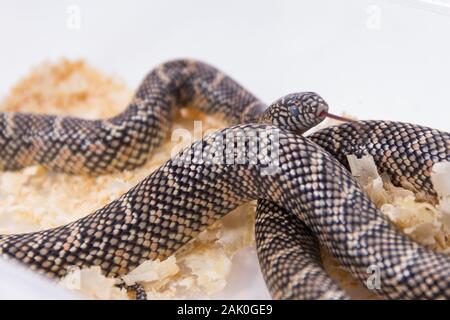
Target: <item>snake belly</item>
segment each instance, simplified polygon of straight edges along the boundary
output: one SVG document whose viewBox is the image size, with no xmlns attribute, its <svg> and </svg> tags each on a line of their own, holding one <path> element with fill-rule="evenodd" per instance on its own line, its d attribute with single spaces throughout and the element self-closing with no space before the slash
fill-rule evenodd
<svg viewBox="0 0 450 320">
<path fill-rule="evenodd" d="M 314 217 L 313 203 L 320 200 L 326 203 L 325 197 L 317 199 L 310 186 L 310 198 L 302 198 L 304 207 L 287 201 L 275 201 L 283 196 L 279 193 L 266 194 L 268 190 L 284 190 L 287 186 L 276 186 L 276 180 L 256 176 L 253 166 L 237 168 L 233 171 L 213 167 L 203 173 L 204 166 L 172 166 L 171 160 L 141 183 L 117 200 L 87 217 L 66 226 L 46 231 L 21 235 L 1 236 L 0 241 L 1 252 L 28 264 L 34 269 L 55 276 L 64 276 L 69 265 L 87 266 L 98 265 L 109 275 L 122 275 L 147 259 L 165 258 L 197 234 L 202 229 L 243 202 L 259 198 L 270 200 L 304 219 L 305 223 L 334 254 L 362 281 L 368 275 L 362 270 L 371 262 L 377 262 L 381 256 L 363 258 L 368 252 L 388 247 L 392 255 L 384 267 L 386 286 L 379 292 L 389 297 L 437 297 L 448 296 L 448 282 L 442 281 L 444 269 L 434 268 L 434 275 L 422 271 L 434 266 L 437 262 L 448 265 L 448 257 L 427 251 L 399 234 L 389 226 L 376 209 L 366 203 L 368 199 L 359 191 L 357 202 L 361 206 L 349 208 L 346 204 L 350 199 L 342 199 L 357 192 L 350 187 L 350 193 L 327 190 L 333 201 L 340 199 L 340 204 L 328 213 L 331 217 L 330 227 L 324 225 L 325 214 Z M 79 173 L 99 174 L 133 168 L 144 163 L 152 149 L 161 143 L 170 126 L 170 115 L 176 105 L 192 104 L 209 114 L 221 114 L 232 123 L 252 121 L 266 106 L 233 81 L 215 69 L 204 64 L 191 61 L 175 61 L 161 66 L 147 76 L 131 104 L 125 112 L 111 119 L 91 121 L 73 118 L 24 114 L 1 114 L 3 129 L 0 133 L 1 151 L 1 165 L 4 170 L 13 170 L 39 163 L 52 170 Z M 315 145 L 286 133 L 283 141 L 288 145 L 297 143 L 298 151 L 310 151 L 326 155 L 324 151 Z M 409 262 L 392 271 L 392 265 L 401 262 L 399 254 L 417 252 L 419 263 L 412 267 Z M 355 208 L 370 212 L 360 213 L 362 217 L 371 216 L 366 227 L 360 230 L 354 225 L 346 226 L 342 211 L 348 210 L 350 221 L 362 228 L 363 218 L 356 219 Z M 362 246 L 360 251 L 347 251 L 355 234 L 350 231 L 356 228 L 358 237 L 366 237 L 366 247 Z M 347 172 L 340 170 L 326 172 L 333 176 L 343 173 L 344 182 L 336 178 L 336 187 L 348 183 L 359 189 Z M 412 292 L 414 284 L 420 283 L 419 277 L 433 280 L 428 292 Z M 295 175 L 289 187 L 300 187 L 299 180 L 308 186 L 308 178 Z M 402 268 L 412 268 L 413 276 L 403 278 L 398 275 Z M 242 126 L 243 131 L 265 130 L 271 126 Z M 311 176 L 311 167 L 301 162 L 299 170 Z M 291 159 L 296 153 L 287 152 L 284 159 Z M 323 174 L 314 173 L 313 179 L 323 179 Z M 340 242 L 329 241 L 340 233 Z M 332 157 L 328 158 L 335 166 L 340 166 Z M 303 143 L 309 144 L 309 149 L 299 147 Z M 205 179 L 211 173 L 216 179 Z M 265 178 L 274 184 L 263 183 Z M 229 180 L 233 175 L 235 182 Z M 372 222 L 373 215 L 378 217 Z"/>
</svg>

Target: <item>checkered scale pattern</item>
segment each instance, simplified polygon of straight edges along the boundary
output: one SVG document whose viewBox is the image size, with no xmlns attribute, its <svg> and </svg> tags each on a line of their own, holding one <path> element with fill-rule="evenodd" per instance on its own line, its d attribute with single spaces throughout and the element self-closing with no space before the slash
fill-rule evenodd
<svg viewBox="0 0 450 320">
<path fill-rule="evenodd" d="M 302 134 L 322 121 L 326 116 L 326 112 L 328 112 L 328 105 L 320 96 L 313 92 L 302 92 L 289 94 L 279 99 L 270 105 L 255 121 L 275 125 L 280 128 L 297 132 L 298 134 Z"/>
<path fill-rule="evenodd" d="M 172 114 L 176 107 L 191 105 L 206 113 L 223 116 L 231 123 L 235 124 L 246 121 L 263 110 L 266 106 L 236 82 L 215 68 L 204 63 L 188 60 L 174 60 L 161 65 L 148 74 L 138 89 L 132 101 L 124 112 L 112 118 L 103 120 L 87 120 L 78 118 L 18 113 L 0 113 L 0 152 L 0 170 L 17 170 L 31 165 L 40 164 L 51 170 L 77 174 L 102 174 L 135 168 L 144 164 L 155 147 L 160 145 L 169 132 Z"/>
<path fill-rule="evenodd" d="M 319 242 L 306 225 L 290 213 L 272 202 L 260 199 L 256 211 L 256 221 L 255 230 L 259 261 L 265 281 L 274 299 L 300 299 L 305 300 L 328 299 L 350 299 L 347 295 L 328 275 L 323 268 L 321 260 Z"/>
<path fill-rule="evenodd" d="M 259 143 L 259 148 L 265 149 L 270 145 L 279 144 L 278 169 L 267 175 L 266 165 L 257 162 L 263 158 L 251 148 L 252 143 L 221 143 L 236 136 L 256 136 L 279 130 L 267 124 L 251 124 L 224 129 L 193 145 L 168 162 L 120 198 L 84 218 L 62 227 L 28 234 L 0 236 L 0 252 L 3 256 L 24 262 L 33 269 L 50 276 L 64 276 L 70 266 L 100 266 L 108 276 L 123 275 L 147 259 L 166 258 L 212 223 L 239 205 L 253 199 L 262 199 L 257 217 L 257 242 L 262 268 L 274 297 L 285 298 L 324 297 L 337 298 L 346 296 L 320 270 L 315 237 L 345 266 L 364 283 L 368 278 L 367 267 L 377 266 L 381 283 L 377 293 L 394 298 L 449 298 L 448 274 L 449 258 L 425 249 L 398 233 L 382 216 L 364 194 L 345 168 L 321 148 L 296 134 L 281 130 L 279 140 Z M 192 105 L 210 114 L 220 114 L 232 123 L 258 121 L 275 123 L 285 129 L 293 124 L 299 133 L 320 121 L 327 107 L 321 98 L 309 93 L 295 96 L 301 103 L 292 97 L 279 101 L 261 115 L 266 106 L 233 81 L 209 65 L 189 60 L 178 60 L 161 65 L 147 76 L 126 111 L 112 119 L 96 121 L 25 114 L 0 114 L 1 125 L 4 129 L 0 131 L 0 162 L 3 169 L 14 170 L 37 162 L 55 171 L 96 174 L 132 168 L 143 163 L 153 147 L 161 143 L 170 128 L 170 116 L 175 106 Z M 343 149 L 333 144 L 336 139 L 342 144 L 355 145 L 355 137 L 348 128 L 342 137 L 331 131 L 328 138 L 318 133 L 312 137 L 345 164 Z M 270 240 L 271 232 L 287 226 L 281 222 L 272 230 L 273 220 L 263 213 L 268 209 L 274 216 L 291 220 L 290 226 L 296 226 L 297 235 L 286 229 L 285 243 Z M 305 254 L 304 260 L 297 254 L 298 269 L 292 269 L 290 261 L 271 255 L 281 247 L 295 246 Z M 231 164 L 215 162 L 216 154 L 256 160 Z M 244 146 L 244 156 L 236 154 L 235 145 Z M 384 148 L 384 143 L 374 143 L 367 150 Z M 392 175 L 402 176 L 404 167 L 391 171 Z M 277 281 L 289 282 L 289 290 L 279 291 L 285 286 Z M 329 291 L 317 293 L 317 283 Z M 390 165 L 387 161 L 378 161 L 383 165 Z M 406 178 L 412 181 L 416 178 L 410 175 Z M 380 140 L 385 132 L 378 132 Z M 395 139 L 406 139 L 397 135 Z"/>
<path fill-rule="evenodd" d="M 217 132 L 194 144 L 169 161 L 120 198 L 94 213 L 73 223 L 55 229 L 22 235 L 4 236 L 1 241 L 1 250 L 4 255 L 23 261 L 40 272 L 63 275 L 69 265 L 85 266 L 98 265 L 110 275 L 122 275 L 147 259 L 165 259 L 212 223 L 236 207 L 253 199 L 264 199 L 274 202 L 302 220 L 335 257 L 357 277 L 364 282 L 369 278 L 368 267 L 377 266 L 381 283 L 376 292 L 390 298 L 450 298 L 450 257 L 425 249 L 397 231 L 367 197 L 350 174 L 336 159 L 309 140 L 293 133 L 263 124 L 250 124 L 232 127 Z M 238 136 L 242 137 L 269 136 L 271 132 L 277 132 L 279 146 L 278 155 L 280 168 L 269 175 L 264 173 L 260 163 L 254 163 L 255 155 L 249 143 L 244 143 L 243 153 L 248 155 L 246 163 L 228 165 L 215 162 L 222 141 Z M 264 143 L 266 149 L 272 143 Z"/>
<path fill-rule="evenodd" d="M 357 121 L 326 128 L 308 136 L 313 141 L 330 153 L 344 165 L 348 167 L 346 156 L 352 154 L 358 156 L 368 155 L 372 156 L 380 172 L 389 176 L 393 183 L 415 192 L 435 197 L 436 195 L 430 178 L 432 167 L 436 162 L 450 162 L 450 133 L 412 124 L 388 121 Z"/>
</svg>

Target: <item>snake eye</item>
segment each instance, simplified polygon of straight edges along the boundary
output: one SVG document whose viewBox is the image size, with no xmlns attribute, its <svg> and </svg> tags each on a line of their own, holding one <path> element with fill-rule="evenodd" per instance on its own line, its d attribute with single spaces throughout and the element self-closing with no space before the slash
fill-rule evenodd
<svg viewBox="0 0 450 320">
<path fill-rule="evenodd" d="M 293 115 L 294 117 L 298 117 L 300 115 L 300 111 L 299 111 L 298 107 L 294 106 L 290 106 L 292 107 L 289 107 L 289 110 L 292 116 Z"/>
</svg>

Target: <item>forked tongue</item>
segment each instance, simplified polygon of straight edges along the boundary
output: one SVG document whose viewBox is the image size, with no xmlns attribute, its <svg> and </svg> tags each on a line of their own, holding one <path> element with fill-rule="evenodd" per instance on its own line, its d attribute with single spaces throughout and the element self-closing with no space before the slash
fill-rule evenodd
<svg viewBox="0 0 450 320">
<path fill-rule="evenodd" d="M 322 114 L 331 119 L 334 119 L 339 121 L 348 122 L 355 122 L 357 121 L 346 117 L 340 116 L 330 113 L 326 111 L 323 111 Z"/>
</svg>

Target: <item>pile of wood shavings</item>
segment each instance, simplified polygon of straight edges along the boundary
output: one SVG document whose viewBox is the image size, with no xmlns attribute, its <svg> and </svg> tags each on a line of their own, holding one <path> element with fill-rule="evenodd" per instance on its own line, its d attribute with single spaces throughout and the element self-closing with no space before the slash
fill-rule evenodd
<svg viewBox="0 0 450 320">
<path fill-rule="evenodd" d="M 438 203 L 434 204 L 427 202 L 409 190 L 392 185 L 387 177 L 383 177 L 379 175 L 372 156 L 367 156 L 360 159 L 353 156 L 347 156 L 351 171 L 371 199 L 384 215 L 405 234 L 417 242 L 436 251 L 450 254 L 450 162 L 434 164 L 431 176 L 433 185 L 439 196 Z M 326 269 L 348 292 L 353 298 L 362 299 L 376 299 L 380 298 L 370 292 L 358 282 L 342 267 L 324 251 L 323 258 Z M 372 274 L 368 272 L 368 277 Z"/>
<path fill-rule="evenodd" d="M 38 166 L 24 169 L 18 172 L 0 172 L 0 233 L 16 233 L 40 230 L 61 225 L 85 216 L 115 199 L 135 185 L 169 158 L 172 145 L 168 142 L 157 150 L 144 167 L 135 170 L 99 177 L 73 176 L 49 172 Z M 180 252 L 164 261 L 147 261 L 123 278 L 128 284 L 143 283 L 150 299 L 167 298 L 187 298 L 206 297 L 221 291 L 225 286 L 231 267 L 232 257 L 240 250 L 253 245 L 254 204 L 250 203 L 236 210 L 209 228 Z M 16 85 L 0 105 L 1 111 L 22 111 L 71 115 L 92 119 L 114 116 L 125 108 L 133 93 L 118 80 L 102 74 L 82 61 L 71 61 L 63 60 L 58 63 L 45 63 L 33 69 L 28 76 Z M 449 251 L 449 203 L 445 181 L 448 181 L 449 171 L 438 167 L 436 178 L 441 187 L 442 201 L 437 206 L 417 201 L 409 191 L 391 186 L 388 182 L 382 183 L 379 177 L 374 177 L 366 187 L 368 193 L 385 214 L 406 233 L 418 241 L 441 251 Z M 98 299 L 128 299 L 126 292 L 114 286 L 116 280 L 105 278 L 97 267 L 73 271 L 60 282 L 61 285 L 85 296 Z M 324 260 L 327 271 L 356 298 L 372 298 L 374 297 L 324 252 Z M 193 120 L 202 120 L 203 131 L 227 126 L 223 122 L 188 109 L 179 114 L 174 126 L 192 130 Z M 329 120 L 321 127 L 336 124 Z"/>
<path fill-rule="evenodd" d="M 17 172 L 0 172 L 0 233 L 19 233 L 47 229 L 71 222 L 84 216 L 109 203 L 130 189 L 163 163 L 171 156 L 172 143 L 168 142 L 157 150 L 144 166 L 135 170 L 97 177 L 80 176 L 52 173 L 39 166 L 27 168 Z M 201 234 L 198 238 L 175 256 L 162 262 L 150 261 L 137 268 L 124 279 L 129 283 L 139 281 L 144 283 L 150 298 L 194 298 L 198 296 L 207 296 L 224 289 L 231 266 L 231 259 L 238 250 L 253 244 L 254 204 L 248 204 L 236 210 Z M 2 111 L 22 111 L 46 114 L 50 113 L 77 116 L 91 119 L 104 118 L 118 114 L 126 107 L 132 96 L 132 91 L 118 80 L 102 74 L 82 61 L 71 61 L 63 60 L 56 64 L 45 63 L 31 70 L 29 74 L 12 89 L 10 94 L 0 105 Z M 115 279 L 108 279 L 101 275 L 99 267 L 73 271 L 61 281 L 62 285 L 91 298 L 104 299 L 128 299 L 126 292 L 115 288 Z M 177 118 L 174 127 L 187 128 L 192 132 L 194 120 L 201 120 L 203 131 L 225 127 L 224 123 L 210 117 L 206 117 L 191 110 L 184 110 Z M 176 147 L 181 148 L 179 140 Z M 188 145 L 190 141 L 181 141 Z"/>
</svg>

